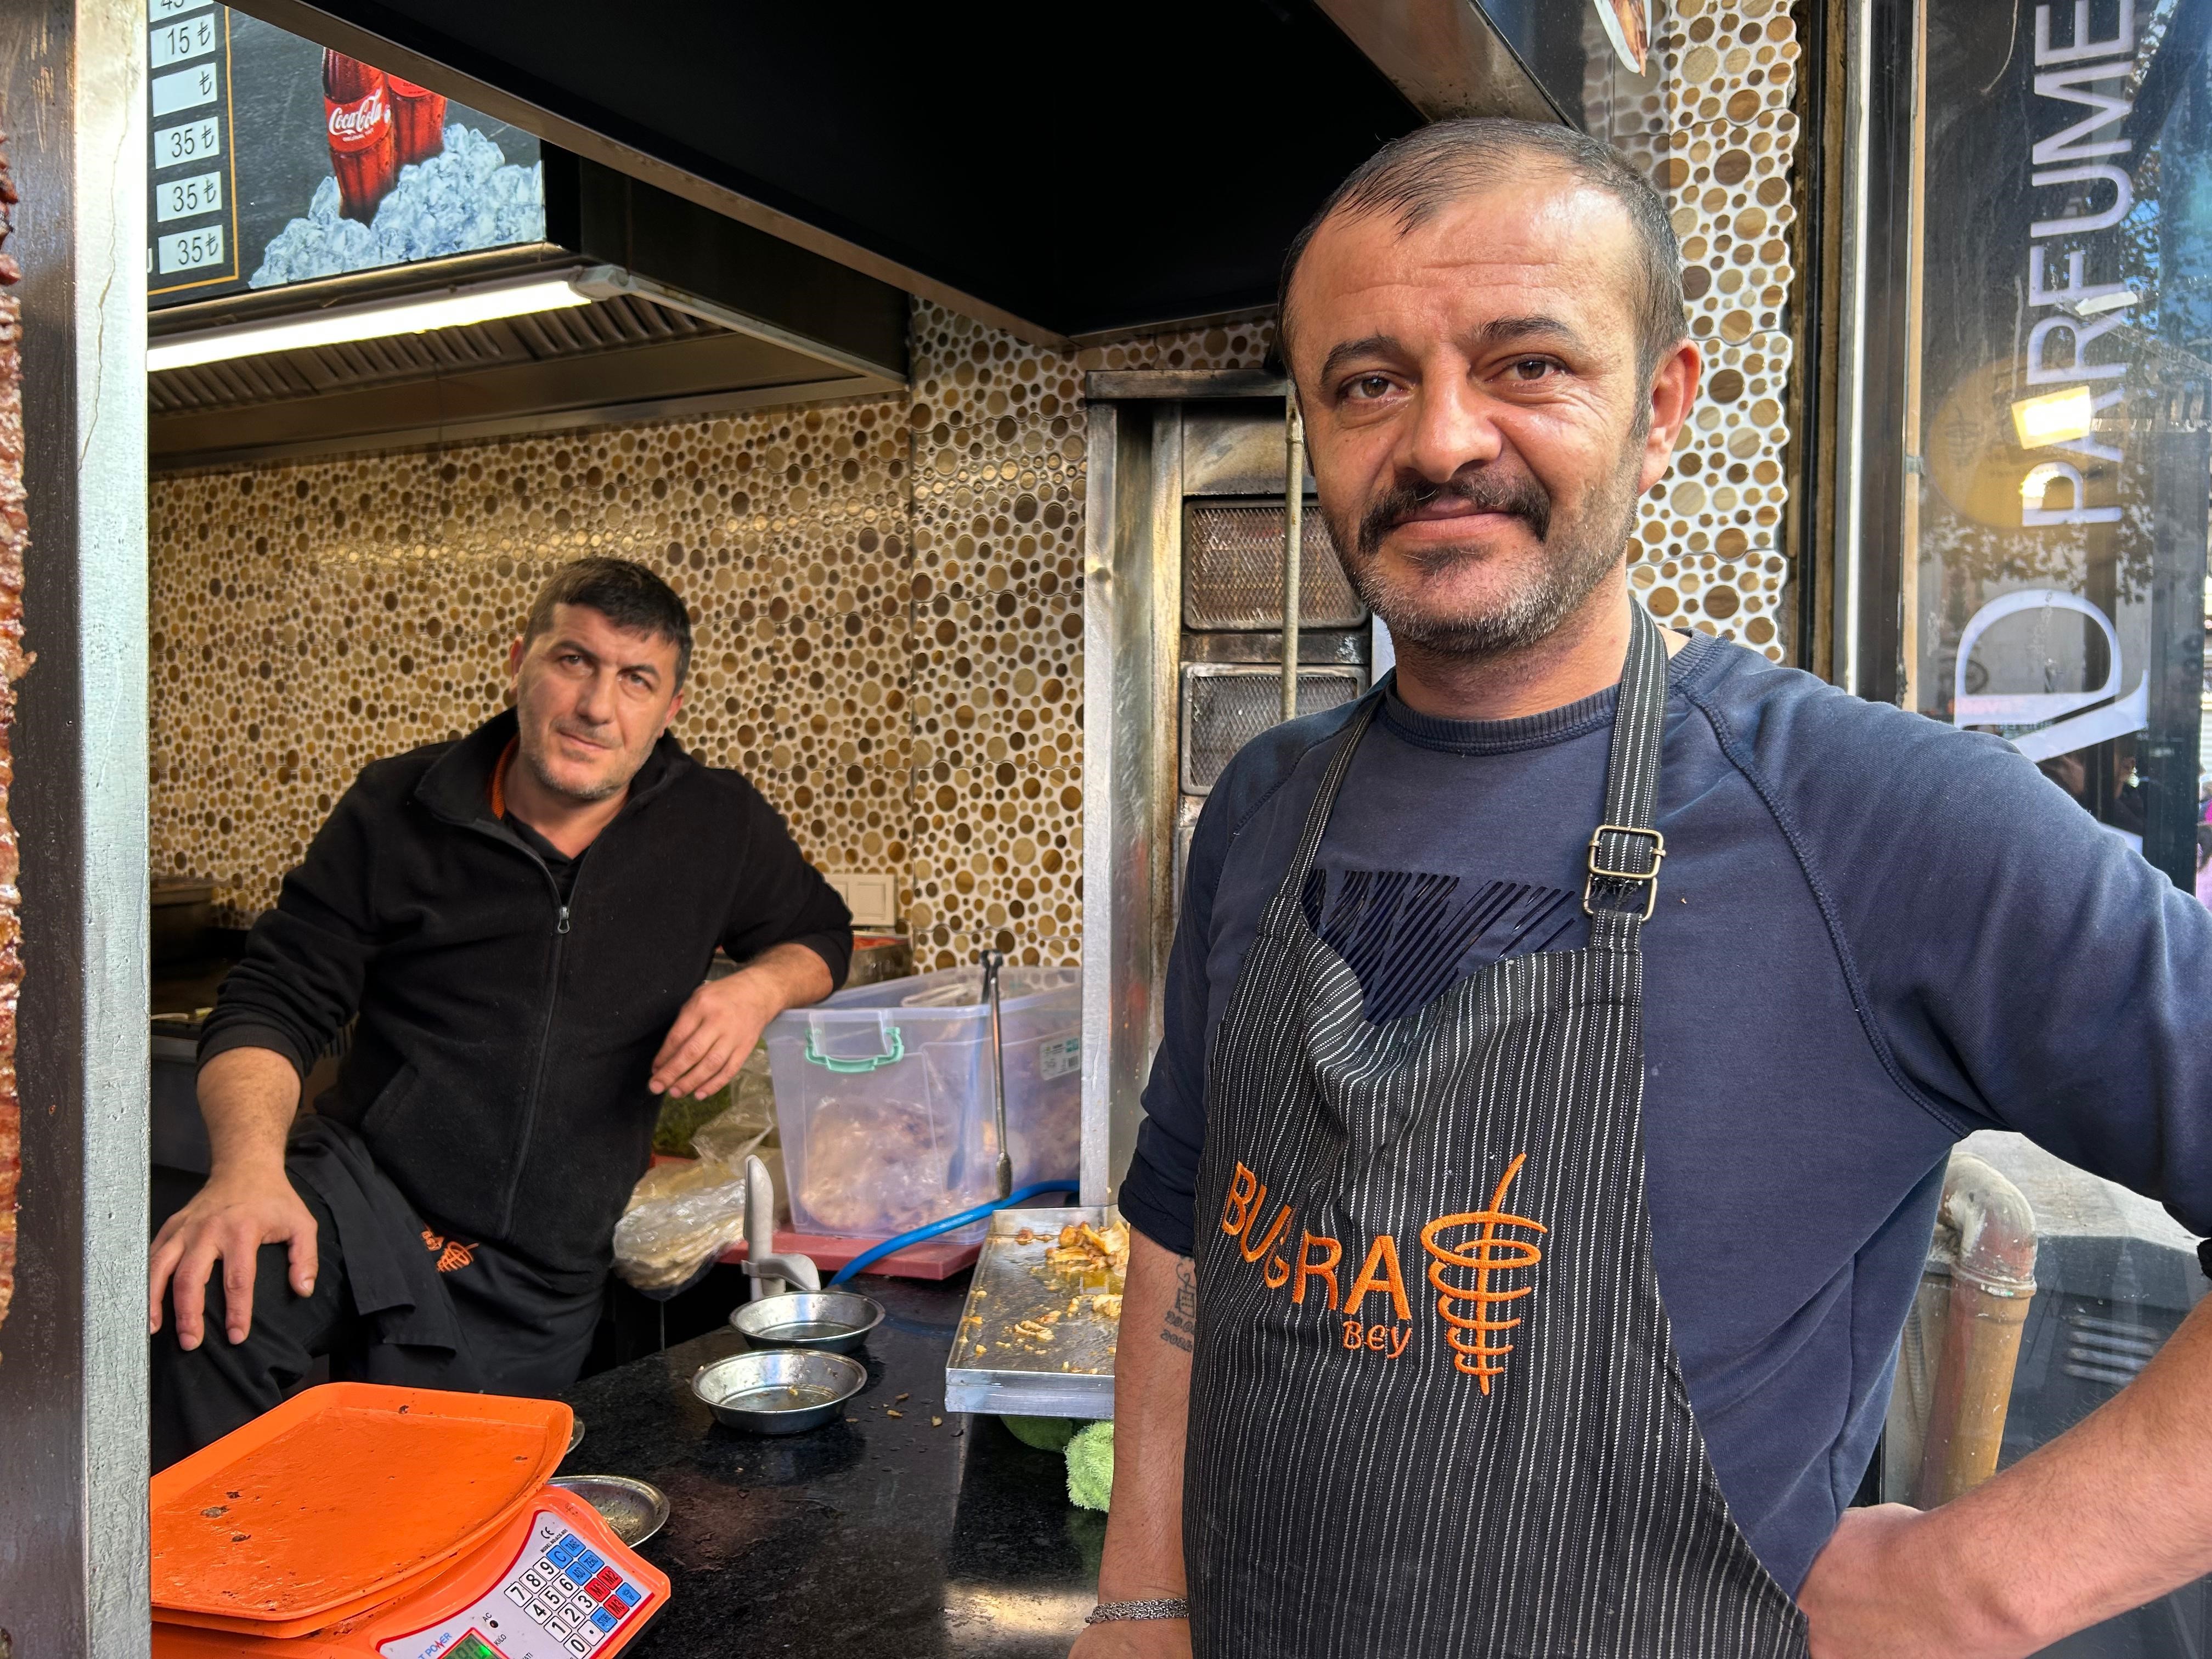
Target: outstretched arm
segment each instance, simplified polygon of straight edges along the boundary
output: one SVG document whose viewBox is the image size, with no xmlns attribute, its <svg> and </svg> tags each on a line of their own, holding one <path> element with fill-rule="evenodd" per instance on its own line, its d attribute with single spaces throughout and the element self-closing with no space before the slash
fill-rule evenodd
<svg viewBox="0 0 2212 1659">
<path fill-rule="evenodd" d="M 1102 1602 L 1183 1597 L 1187 1592 L 1182 1545 L 1182 1486 L 1187 1419 L 1196 1307 L 1194 1264 L 1133 1230 L 1121 1323 L 1115 1358 L 1115 1472 L 1098 1592 Z M 1187 1620 L 1115 1622 L 1091 1626 L 1076 1643 L 1070 1659 L 1188 1659 L 1191 1635 Z"/>
<path fill-rule="evenodd" d="M 1926 1513 L 1896 1505 L 1848 1511 L 1800 1590 L 1815 1659 L 1889 1659 L 1940 1653 L 1950 1659 L 2015 1659 L 2212 1572 L 2212 1300 L 2200 1304 L 2132 1384 L 2074 1428 L 1954 1501 Z"/>
</svg>

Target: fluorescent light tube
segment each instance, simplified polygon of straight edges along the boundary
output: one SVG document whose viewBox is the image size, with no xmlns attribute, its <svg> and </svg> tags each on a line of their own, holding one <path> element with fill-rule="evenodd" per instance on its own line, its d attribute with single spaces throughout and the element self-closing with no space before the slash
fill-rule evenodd
<svg viewBox="0 0 2212 1659">
<path fill-rule="evenodd" d="M 2016 401 L 2011 404 L 2011 413 L 2021 447 L 2029 449 L 2075 441 L 2088 435 L 2094 427 L 2094 411 L 2092 391 L 2085 385 Z"/>
<path fill-rule="evenodd" d="M 149 374 L 246 356 L 470 325 L 500 319 L 590 304 L 592 297 L 577 291 L 570 272 L 328 311 L 309 316 L 234 325 L 149 343 L 146 367 Z"/>
</svg>

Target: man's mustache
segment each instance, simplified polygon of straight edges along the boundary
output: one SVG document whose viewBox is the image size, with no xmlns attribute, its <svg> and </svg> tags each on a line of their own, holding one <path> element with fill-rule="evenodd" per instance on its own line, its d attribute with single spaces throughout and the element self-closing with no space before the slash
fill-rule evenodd
<svg viewBox="0 0 2212 1659">
<path fill-rule="evenodd" d="M 1531 477 L 1467 471 L 1440 484 L 1426 481 L 1397 483 L 1370 505 L 1358 525 L 1358 550 L 1362 556 L 1372 557 L 1385 536 L 1410 515 L 1443 498 L 1459 498 L 1476 511 L 1507 514 L 1523 518 L 1540 543 L 1547 537 L 1552 506 L 1548 494 Z"/>
</svg>

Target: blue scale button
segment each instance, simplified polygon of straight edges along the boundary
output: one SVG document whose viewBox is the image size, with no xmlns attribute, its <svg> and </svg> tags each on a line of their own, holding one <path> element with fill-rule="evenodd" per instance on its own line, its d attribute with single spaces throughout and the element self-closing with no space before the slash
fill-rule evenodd
<svg viewBox="0 0 2212 1659">
<path fill-rule="evenodd" d="M 602 1607 L 591 1613 L 591 1621 L 604 1632 L 611 1632 L 617 1622 L 617 1617 Z"/>
<path fill-rule="evenodd" d="M 557 1567 L 565 1567 L 585 1547 L 573 1534 L 567 1534 L 546 1552 L 547 1558 Z"/>
<path fill-rule="evenodd" d="M 580 1557 L 561 1565 L 560 1571 L 571 1584 L 580 1587 L 591 1577 L 591 1570 L 585 1567 Z"/>
<path fill-rule="evenodd" d="M 626 1608 L 635 1607 L 641 1599 L 641 1594 L 636 1588 L 626 1583 L 617 1588 L 614 1597 Z"/>
<path fill-rule="evenodd" d="M 594 1576 L 605 1564 L 602 1558 L 587 1551 L 574 1559 L 569 1576 L 580 1583 L 586 1582 Z"/>
</svg>

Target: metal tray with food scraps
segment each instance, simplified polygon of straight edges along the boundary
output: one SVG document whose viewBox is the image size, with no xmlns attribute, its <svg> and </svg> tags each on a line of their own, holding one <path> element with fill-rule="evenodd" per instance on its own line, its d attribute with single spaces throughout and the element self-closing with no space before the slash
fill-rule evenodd
<svg viewBox="0 0 2212 1659">
<path fill-rule="evenodd" d="M 1000 1211 L 994 1215 L 974 1273 L 946 1373 L 945 1405 L 954 1411 L 1092 1419 L 1112 1418 L 1114 1356 L 1128 1252 L 1128 1229 L 1112 1206 Z"/>
</svg>

